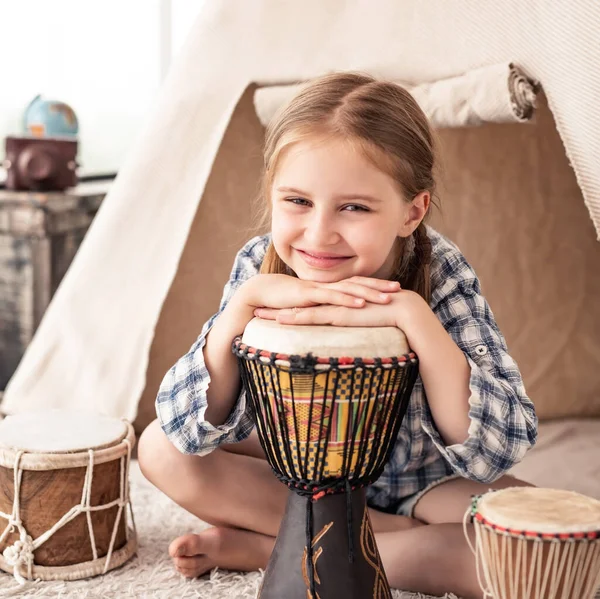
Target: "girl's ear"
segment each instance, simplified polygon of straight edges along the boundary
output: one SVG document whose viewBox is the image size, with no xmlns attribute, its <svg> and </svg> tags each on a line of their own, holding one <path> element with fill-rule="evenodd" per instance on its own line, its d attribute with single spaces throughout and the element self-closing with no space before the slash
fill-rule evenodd
<svg viewBox="0 0 600 599">
<path fill-rule="evenodd" d="M 407 237 L 411 235 L 423 220 L 429 208 L 431 200 L 431 196 L 429 191 L 423 191 L 416 195 L 408 205 L 408 209 L 406 213 L 406 217 L 400 229 L 399 234 L 400 237 Z"/>
</svg>

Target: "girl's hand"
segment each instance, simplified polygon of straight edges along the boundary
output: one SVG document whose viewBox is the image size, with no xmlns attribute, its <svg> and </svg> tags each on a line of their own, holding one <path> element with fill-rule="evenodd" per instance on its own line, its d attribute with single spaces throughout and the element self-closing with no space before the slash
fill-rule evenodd
<svg viewBox="0 0 600 599">
<path fill-rule="evenodd" d="M 426 304 L 419 295 L 411 291 L 401 291 L 390 294 L 390 300 L 385 304 L 377 304 L 369 301 L 360 309 L 350 309 L 346 306 L 336 305 L 323 305 L 303 307 L 295 307 L 291 309 L 279 309 L 257 308 L 254 312 L 255 316 L 266 319 L 275 320 L 282 324 L 307 325 L 324 325 L 362 327 L 375 327 L 394 326 L 400 328 L 406 332 L 412 318 L 425 308 L 427 308 Z"/>
<path fill-rule="evenodd" d="M 333 306 L 357 309 L 364 307 L 366 303 L 379 304 L 388 304 L 391 300 L 392 294 L 400 289 L 400 285 L 396 282 L 364 277 L 354 277 L 333 283 L 320 283 L 303 280 L 291 276 L 279 274 L 266 274 L 253 276 L 240 289 L 247 304 L 254 308 L 282 309 L 303 308 L 325 304 Z"/>
</svg>

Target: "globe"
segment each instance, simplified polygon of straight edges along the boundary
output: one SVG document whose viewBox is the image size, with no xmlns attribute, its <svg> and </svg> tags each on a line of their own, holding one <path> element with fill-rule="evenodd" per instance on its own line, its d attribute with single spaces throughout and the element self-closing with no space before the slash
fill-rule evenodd
<svg viewBox="0 0 600 599">
<path fill-rule="evenodd" d="M 23 134 L 38 137 L 63 137 L 73 138 L 77 136 L 79 130 L 78 121 L 74 111 L 68 104 L 60 101 L 48 99 L 44 99 L 41 95 L 37 95 L 30 103 L 25 110 L 23 117 Z"/>
</svg>

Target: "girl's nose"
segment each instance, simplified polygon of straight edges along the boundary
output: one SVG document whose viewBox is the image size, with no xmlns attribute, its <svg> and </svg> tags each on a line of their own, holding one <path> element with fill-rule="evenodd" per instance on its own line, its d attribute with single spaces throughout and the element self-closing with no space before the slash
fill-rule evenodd
<svg viewBox="0 0 600 599">
<path fill-rule="evenodd" d="M 311 245 L 311 249 L 316 249 L 334 244 L 339 241 L 340 236 L 336 229 L 334 219 L 323 214 L 314 214 L 308 223 L 305 230 L 305 236 L 307 240 Z"/>
</svg>

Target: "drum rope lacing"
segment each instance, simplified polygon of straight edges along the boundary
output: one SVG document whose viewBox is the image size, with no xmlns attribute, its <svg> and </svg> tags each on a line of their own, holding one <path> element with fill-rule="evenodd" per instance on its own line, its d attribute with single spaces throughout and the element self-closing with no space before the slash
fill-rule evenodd
<svg viewBox="0 0 600 599">
<path fill-rule="evenodd" d="M 14 495 L 12 513 L 6 514 L 0 511 L 0 516 L 8 521 L 5 529 L 0 536 L 0 546 L 15 527 L 19 534 L 19 539 L 3 550 L 3 556 L 9 566 L 13 566 L 13 575 L 20 585 L 26 584 L 22 572 L 25 567 L 26 578 L 33 579 L 34 552 L 59 530 L 82 513 L 86 514 L 89 535 L 93 556 L 92 565 L 104 560 L 103 575 L 108 571 L 113 553 L 118 528 L 124 509 L 129 508 L 134 534 L 136 529 L 129 493 L 129 468 L 132 446 L 130 440 L 126 438 L 120 442 L 126 447 L 126 454 L 120 458 L 120 493 L 118 498 L 106 504 L 91 506 L 91 494 L 93 478 L 95 450 L 88 450 L 88 461 L 83 485 L 81 502 L 69 510 L 48 530 L 34 539 L 28 534 L 21 518 L 20 494 L 23 470 L 20 465 L 21 459 L 27 451 L 18 451 L 15 456 L 14 465 L 13 487 Z M 99 560 L 91 516 L 92 512 L 110 509 L 114 506 L 118 506 L 107 555 Z M 129 540 L 129 527 L 125 525 L 126 540 Z"/>
<path fill-rule="evenodd" d="M 543 597 L 557 597 L 562 585 L 561 597 L 591 597 L 600 583 L 600 531 L 585 533 L 562 534 L 536 533 L 531 531 L 506 529 L 488 522 L 478 514 L 478 505 L 484 495 L 473 495 L 471 503 L 463 517 L 463 531 L 467 544 L 475 557 L 477 579 L 485 597 L 503 599 L 510 597 L 524 596 L 539 599 Z M 471 540 L 467 524 L 475 524 L 475 545 Z M 527 543 L 534 544 L 528 562 Z M 514 553 L 514 566 L 511 539 L 517 543 Z M 544 546 L 549 547 L 547 557 L 543 555 Z M 543 558 L 548 562 L 543 569 Z M 494 535 L 484 534 L 485 529 Z M 531 571 L 527 579 L 528 566 Z M 598 571 L 596 577 L 591 574 Z"/>
</svg>

